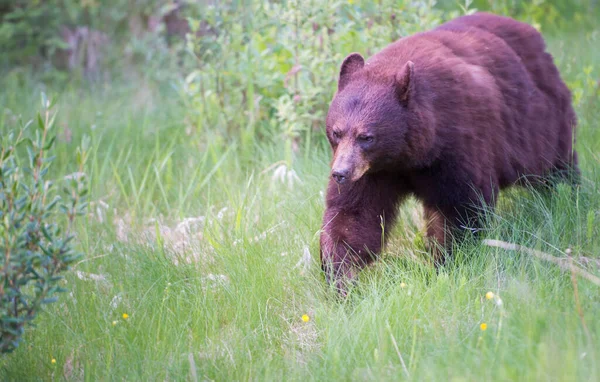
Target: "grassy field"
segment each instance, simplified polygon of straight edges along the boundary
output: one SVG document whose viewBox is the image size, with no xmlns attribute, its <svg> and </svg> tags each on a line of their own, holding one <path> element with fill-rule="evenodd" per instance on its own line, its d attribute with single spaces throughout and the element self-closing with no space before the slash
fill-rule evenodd
<svg viewBox="0 0 600 382">
<path fill-rule="evenodd" d="M 454 262 L 437 274 L 424 260 L 422 240 L 423 224 L 419 205 L 413 200 L 402 206 L 401 219 L 380 262 L 361 274 L 359 285 L 344 302 L 325 287 L 318 262 L 318 240 L 330 152 L 323 134 L 298 151 L 291 170 L 281 163 L 285 149 L 275 137 L 258 142 L 222 145 L 188 120 L 176 89 L 148 82 L 81 88 L 46 89 L 15 70 L 2 80 L 0 132 L 14 128 L 16 117 L 34 118 L 41 90 L 59 92 L 57 160 L 53 170 L 57 175 L 76 171 L 73 157 L 82 135 L 90 135 L 93 149 L 88 165 L 93 203 L 87 217 L 79 221 L 76 238 L 85 256 L 67 277 L 68 292 L 42 314 L 17 351 L 2 358 L 0 375 L 3 380 L 396 380 L 600 380 L 600 294 L 597 286 L 525 253 L 487 247 L 478 241 L 458 248 Z M 600 144 L 598 83 L 591 80 L 600 76 L 599 35 L 594 34 L 553 37 L 549 45 L 563 74 L 574 91 L 579 121 L 577 143 L 584 181 L 577 191 L 561 186 L 549 197 L 516 190 L 504 193 L 497 212 L 491 216 L 485 237 L 520 244 L 561 257 L 571 247 L 574 262 L 593 273 L 600 274 Z"/>
</svg>

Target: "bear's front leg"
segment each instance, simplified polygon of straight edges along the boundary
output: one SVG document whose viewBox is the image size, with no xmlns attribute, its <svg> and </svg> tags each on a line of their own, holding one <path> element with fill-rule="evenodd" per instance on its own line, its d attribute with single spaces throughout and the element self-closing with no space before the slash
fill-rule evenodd
<svg viewBox="0 0 600 382">
<path fill-rule="evenodd" d="M 452 243 L 462 240 L 468 232 L 474 234 L 478 234 L 483 229 L 481 218 L 479 214 L 483 212 L 483 208 L 494 207 L 494 198 L 482 188 L 477 195 L 483 195 L 483 199 L 478 199 L 474 202 L 475 197 L 470 199 L 466 199 L 455 205 L 442 207 L 438 206 L 425 204 L 424 209 L 427 228 L 428 246 L 432 256 L 434 264 L 437 268 L 445 264 L 447 257 L 452 255 Z"/>
<path fill-rule="evenodd" d="M 394 222 L 397 212 L 397 205 L 403 193 L 400 180 L 391 175 L 376 174 L 364 176 L 355 182 L 347 184 L 338 184 L 333 181 L 329 182 L 327 193 L 326 206 L 320 240 L 320 251 L 322 267 L 325 273 L 327 282 L 334 285 L 341 294 L 345 295 L 347 288 L 347 283 L 352 281 L 355 277 L 357 272 L 373 260 L 373 256 L 379 253 L 383 244 L 383 227 L 390 227 Z"/>
</svg>

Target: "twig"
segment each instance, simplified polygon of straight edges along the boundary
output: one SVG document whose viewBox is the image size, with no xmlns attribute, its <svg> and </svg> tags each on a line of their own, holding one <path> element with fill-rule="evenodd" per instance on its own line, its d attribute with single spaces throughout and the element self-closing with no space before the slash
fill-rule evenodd
<svg viewBox="0 0 600 382">
<path fill-rule="evenodd" d="M 194 360 L 194 356 L 193 353 L 189 353 L 188 355 L 188 359 L 190 364 L 190 370 L 191 378 L 193 382 L 198 382 L 198 378 L 196 365 Z"/>
<path fill-rule="evenodd" d="M 596 285 L 600 287 L 600 278 L 576 266 L 567 258 L 561 258 L 553 256 L 543 252 L 519 245 L 497 240 L 486 239 L 482 242 L 487 246 L 500 248 L 515 251 L 521 251 L 557 265 L 564 271 L 569 271 L 586 279 Z"/>
<path fill-rule="evenodd" d="M 582 308 L 580 302 L 578 291 L 578 286 L 577 279 L 572 267 L 571 276 L 571 280 L 573 285 L 574 291 L 574 296 L 577 310 L 580 320 L 588 341 L 588 345 L 592 344 L 589 330 L 585 322 L 584 317 L 584 313 Z M 572 266 L 572 259 L 573 258 L 569 257 L 569 261 Z M 567 249 L 567 253 L 571 252 Z"/>
<path fill-rule="evenodd" d="M 409 373 L 402 356 L 400 352 L 395 338 L 393 334 L 390 326 L 388 322 L 387 324 L 387 328 L 398 356 L 401 362 L 404 371 L 408 378 L 410 378 L 410 373 Z"/>
</svg>

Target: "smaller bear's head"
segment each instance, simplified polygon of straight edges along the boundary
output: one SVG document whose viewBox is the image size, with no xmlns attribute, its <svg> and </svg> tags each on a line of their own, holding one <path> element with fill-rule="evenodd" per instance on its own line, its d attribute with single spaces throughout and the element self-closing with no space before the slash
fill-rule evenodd
<svg viewBox="0 0 600 382">
<path fill-rule="evenodd" d="M 331 103 L 326 120 L 327 136 L 333 150 L 333 160 L 331 166 L 331 177 L 340 184 L 354 182 L 367 173 L 412 166 L 420 160 L 430 148 L 432 144 L 431 126 L 423 126 L 422 112 L 417 110 L 415 66 L 412 60 L 402 63 L 395 68 L 384 68 L 366 65 L 362 56 L 356 52 L 346 58 L 342 64 L 340 72 L 337 91 Z"/>
</svg>

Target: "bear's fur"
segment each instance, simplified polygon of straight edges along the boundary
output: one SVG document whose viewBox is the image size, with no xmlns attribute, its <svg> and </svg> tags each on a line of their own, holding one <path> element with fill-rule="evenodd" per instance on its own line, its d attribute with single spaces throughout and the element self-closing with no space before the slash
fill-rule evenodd
<svg viewBox="0 0 600 382">
<path fill-rule="evenodd" d="M 332 172 L 328 187 L 321 239 L 321 260 L 328 281 L 343 289 L 344 280 L 353 278 L 356 271 L 370 262 L 381 249 L 383 228 L 394 223 L 399 203 L 408 195 L 413 194 L 423 203 L 427 224 L 427 236 L 436 244 L 446 248 L 463 228 L 478 229 L 476 206 L 494 206 L 499 190 L 526 179 L 530 184 L 549 175 L 572 171 L 578 174 L 573 135 L 576 117 L 571 104 L 571 95 L 546 49 L 542 36 L 531 26 L 506 17 L 482 13 L 457 18 L 432 30 L 401 39 L 388 46 L 365 62 L 360 54 L 352 53 L 342 62 L 337 91 L 331 103 L 326 122 L 327 135 L 333 150 Z M 436 264 L 443 263 L 442 251 L 433 251 Z"/>
</svg>

